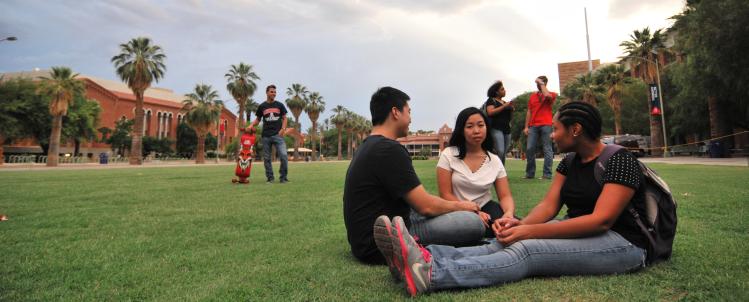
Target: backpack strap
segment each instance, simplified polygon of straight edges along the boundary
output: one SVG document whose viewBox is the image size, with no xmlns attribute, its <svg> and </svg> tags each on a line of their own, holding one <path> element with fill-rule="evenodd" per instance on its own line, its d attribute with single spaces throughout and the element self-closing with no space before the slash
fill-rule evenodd
<svg viewBox="0 0 749 302">
<path fill-rule="evenodd" d="M 603 185 L 603 178 L 606 171 L 606 167 L 610 159 L 615 153 L 624 148 L 622 146 L 614 144 L 609 144 L 611 145 L 606 145 L 604 149 L 599 156 L 596 161 L 594 169 L 594 176 L 597 182 L 601 185 Z"/>
<path fill-rule="evenodd" d="M 594 176 L 596 180 L 599 185 L 603 186 L 603 177 L 605 173 L 607 164 L 609 160 L 615 153 L 624 148 L 624 147 L 614 144 L 606 145 L 602 152 L 596 160 L 594 171 Z M 576 154 L 575 152 L 570 152 L 565 156 L 563 160 L 568 168 L 571 167 Z"/>
</svg>

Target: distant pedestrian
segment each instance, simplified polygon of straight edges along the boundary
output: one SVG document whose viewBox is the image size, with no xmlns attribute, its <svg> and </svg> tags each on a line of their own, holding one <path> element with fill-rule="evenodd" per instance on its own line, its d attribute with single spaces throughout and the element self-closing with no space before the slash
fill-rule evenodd
<svg viewBox="0 0 749 302">
<path fill-rule="evenodd" d="M 491 135 L 493 139 L 496 153 L 504 166 L 506 155 L 510 145 L 511 140 L 510 123 L 514 109 L 512 102 L 503 100 L 506 93 L 505 89 L 501 81 L 497 81 L 490 86 L 487 92 L 486 111 L 490 121 Z"/>
<path fill-rule="evenodd" d="M 528 136 L 527 145 L 527 159 L 525 179 L 535 179 L 536 161 L 535 155 L 537 146 L 540 140 L 543 150 L 544 157 L 543 172 L 542 179 L 551 179 L 552 175 L 553 153 L 552 144 L 550 136 L 552 132 L 552 106 L 557 98 L 557 94 L 548 90 L 546 86 L 548 82 L 548 78 L 542 75 L 536 78 L 535 83 L 537 87 L 538 91 L 530 95 L 526 116 L 524 134 Z"/>
<path fill-rule="evenodd" d="M 280 162 L 280 183 L 284 183 L 288 182 L 287 174 L 288 172 L 288 158 L 286 145 L 283 136 L 285 134 L 287 126 L 287 109 L 282 103 L 275 100 L 276 94 L 276 85 L 269 85 L 266 89 L 266 93 L 267 97 L 266 101 L 260 104 L 256 112 L 256 118 L 250 127 L 256 127 L 262 118 L 263 124 L 263 128 L 261 136 L 261 140 L 263 147 L 263 159 L 266 177 L 268 183 L 274 182 L 274 177 L 271 160 L 272 147 L 275 145 Z"/>
</svg>

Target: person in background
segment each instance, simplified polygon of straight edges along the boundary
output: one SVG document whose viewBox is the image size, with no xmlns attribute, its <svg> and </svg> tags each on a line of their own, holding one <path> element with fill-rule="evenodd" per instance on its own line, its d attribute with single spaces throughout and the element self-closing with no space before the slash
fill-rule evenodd
<svg viewBox="0 0 749 302">
<path fill-rule="evenodd" d="M 503 164 L 505 164 L 506 157 L 511 141 L 510 123 L 514 109 L 512 102 L 503 100 L 506 94 L 502 81 L 497 81 L 487 89 L 486 113 L 489 117 L 491 129 L 491 136 L 494 142 L 494 147 L 497 155 Z"/>
<path fill-rule="evenodd" d="M 526 153 L 527 159 L 525 179 L 535 179 L 536 161 L 535 155 L 538 142 L 540 141 L 543 148 L 544 159 L 542 179 L 551 179 L 552 175 L 553 154 L 552 143 L 550 137 L 552 130 L 552 106 L 557 98 L 557 94 L 548 90 L 546 86 L 548 82 L 548 78 L 542 75 L 536 78 L 535 81 L 538 91 L 530 96 L 526 116 L 524 134 L 528 136 Z"/>
<path fill-rule="evenodd" d="M 280 175 L 280 183 L 288 183 L 288 158 L 286 145 L 283 136 L 285 134 L 287 125 L 287 112 L 286 107 L 282 103 L 275 100 L 276 94 L 276 85 L 269 85 L 266 89 L 266 93 L 267 97 L 265 102 L 261 103 L 256 111 L 256 118 L 247 130 L 248 131 L 258 125 L 262 118 L 263 124 L 261 139 L 263 147 L 263 159 L 267 183 L 273 183 L 274 179 L 274 175 L 271 160 L 272 147 L 275 145 L 280 162 L 279 177 Z"/>
</svg>

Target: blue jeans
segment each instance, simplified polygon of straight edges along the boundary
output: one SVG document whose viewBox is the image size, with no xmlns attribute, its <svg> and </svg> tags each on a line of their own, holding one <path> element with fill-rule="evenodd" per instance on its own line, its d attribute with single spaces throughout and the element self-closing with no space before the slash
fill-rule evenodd
<svg viewBox="0 0 749 302">
<path fill-rule="evenodd" d="M 525 178 L 535 178 L 536 162 L 535 154 L 538 142 L 540 139 L 543 149 L 544 158 L 543 173 L 543 177 L 552 178 L 552 173 L 553 155 L 552 144 L 550 136 L 552 132 L 552 127 L 549 125 L 542 126 L 533 126 L 529 127 L 526 155 L 527 157 L 526 173 Z"/>
<path fill-rule="evenodd" d="M 465 211 L 459 211 L 447 213 L 436 217 L 425 217 L 412 210 L 409 218 L 411 223 L 409 230 L 410 234 L 417 237 L 420 244 L 424 245 L 435 244 L 441 244 L 455 246 L 465 246 L 478 244 L 484 237 L 485 228 L 480 218 L 476 213 Z"/>
<path fill-rule="evenodd" d="M 494 141 L 496 152 L 502 163 L 504 165 L 506 157 L 507 152 L 509 148 L 511 140 L 511 133 L 509 132 L 506 133 L 500 130 L 492 129 L 491 134 Z"/>
<path fill-rule="evenodd" d="M 261 139 L 263 146 L 263 159 L 266 177 L 268 181 L 274 180 L 274 177 L 271 160 L 271 156 L 272 146 L 275 145 L 280 162 L 280 168 L 279 172 L 281 180 L 287 180 L 288 162 L 287 149 L 283 137 L 277 135 L 269 137 L 262 137 Z"/>
<path fill-rule="evenodd" d="M 613 230 L 593 237 L 571 239 L 535 239 L 523 240 L 506 247 L 494 239 L 482 246 L 459 248 L 441 245 L 433 245 L 426 247 L 432 254 L 433 263 L 430 289 L 465 288 L 473 288 L 517 281 L 527 277 L 538 276 L 585 275 L 615 274 L 635 271 L 645 266 L 646 251 L 629 242 Z"/>
</svg>

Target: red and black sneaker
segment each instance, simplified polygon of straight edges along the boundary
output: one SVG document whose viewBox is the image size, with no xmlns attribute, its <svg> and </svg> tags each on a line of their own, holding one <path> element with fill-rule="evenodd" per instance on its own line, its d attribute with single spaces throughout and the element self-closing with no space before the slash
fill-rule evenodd
<svg viewBox="0 0 749 302">
<path fill-rule="evenodd" d="M 431 279 L 432 258 L 430 252 L 417 243 L 415 239 L 409 234 L 404 221 L 401 216 L 396 216 L 392 221 L 393 252 L 397 258 L 402 260 L 402 277 L 405 282 L 406 289 L 413 298 L 419 293 L 423 293 L 429 290 Z"/>
</svg>

